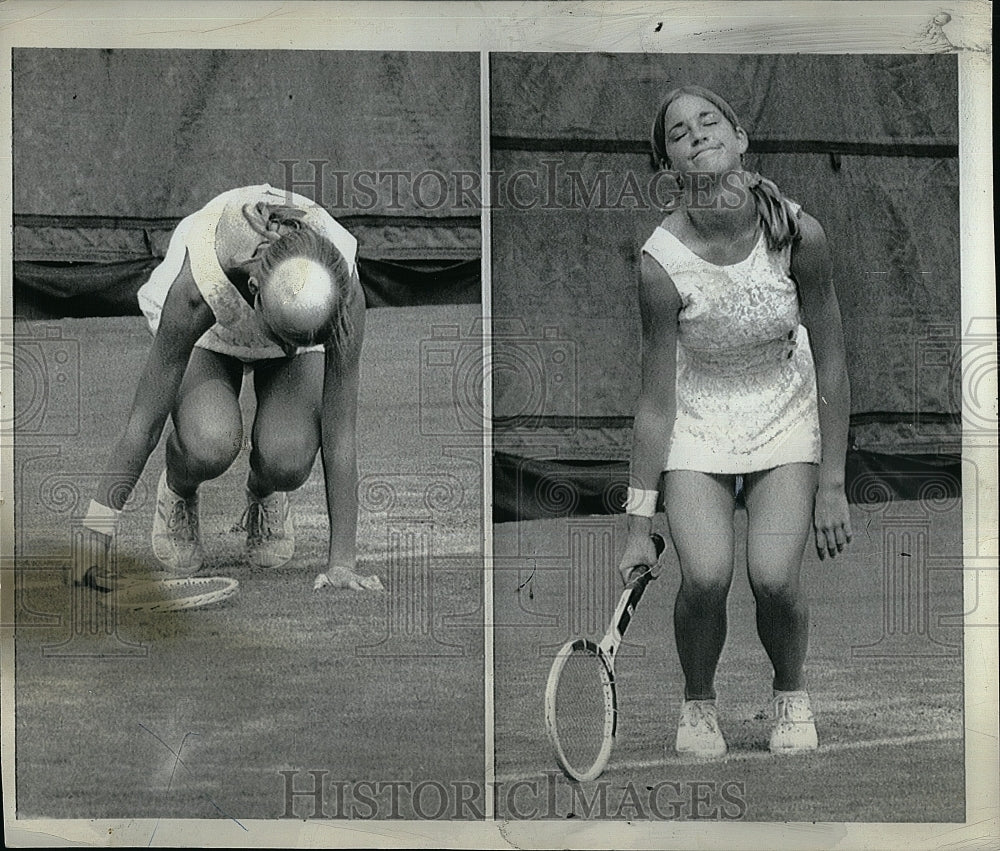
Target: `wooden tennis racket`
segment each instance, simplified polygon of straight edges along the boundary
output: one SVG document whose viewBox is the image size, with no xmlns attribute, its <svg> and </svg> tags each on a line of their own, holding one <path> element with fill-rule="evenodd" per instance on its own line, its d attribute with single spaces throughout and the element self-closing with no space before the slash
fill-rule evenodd
<svg viewBox="0 0 1000 851">
<path fill-rule="evenodd" d="M 567 778 L 578 781 L 593 781 L 603 772 L 609 760 L 616 736 L 618 708 L 614 671 L 615 655 L 648 583 L 657 576 L 654 565 L 634 567 L 619 600 L 609 627 L 599 644 L 582 637 L 567 642 L 557 653 L 549 674 L 545 695 L 545 725 L 557 762 Z M 666 546 L 663 537 L 655 533 L 652 537 L 658 560 Z"/>
<path fill-rule="evenodd" d="M 97 575 L 95 568 L 86 571 L 82 584 L 98 593 L 98 602 L 105 606 L 123 611 L 144 612 L 172 612 L 203 608 L 224 602 L 237 594 L 239 582 L 229 577 L 215 576 L 170 577 L 151 579 L 112 579 Z"/>
</svg>

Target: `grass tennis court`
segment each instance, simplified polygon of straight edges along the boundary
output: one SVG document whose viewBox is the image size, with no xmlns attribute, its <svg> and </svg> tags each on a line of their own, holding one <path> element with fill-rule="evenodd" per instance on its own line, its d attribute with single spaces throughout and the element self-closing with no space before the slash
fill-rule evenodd
<svg viewBox="0 0 1000 851">
<path fill-rule="evenodd" d="M 760 821 L 903 822 L 964 821 L 963 678 L 960 628 L 946 621 L 962 612 L 961 505 L 954 500 L 933 507 L 907 502 L 851 507 L 856 539 L 848 557 L 820 563 L 812 550 L 804 566 L 812 607 L 812 627 L 807 675 L 820 737 L 820 750 L 816 754 L 777 758 L 768 753 L 770 666 L 754 630 L 753 603 L 744 568 L 738 568 L 729 603 L 729 637 L 718 672 L 720 723 L 729 745 L 729 758 L 722 763 L 684 764 L 672 752 L 683 682 L 674 644 L 671 610 L 679 579 L 676 556 L 669 543 L 660 579 L 650 584 L 631 624 L 616 665 L 619 705 L 617 742 L 606 773 L 596 782 L 572 784 L 559 774 L 544 731 L 542 698 L 554 650 L 579 631 L 600 639 L 621 586 L 605 587 L 600 555 L 573 566 L 568 554 L 590 535 L 603 542 L 625 538 L 624 518 L 594 517 L 501 524 L 495 532 L 495 669 L 497 817 L 714 818 Z M 604 616 L 594 619 L 581 613 L 582 598 L 603 606 Z M 884 592 L 883 568 L 895 584 L 888 599 Z M 896 636 L 880 643 L 886 624 Z M 912 570 L 907 562 L 919 560 L 925 569 Z M 737 529 L 745 528 L 745 513 L 739 513 Z"/>
<path fill-rule="evenodd" d="M 45 389 L 47 404 L 63 408 L 25 412 L 16 450 L 16 664 L 18 814 L 23 817 L 93 817 L 278 818 L 286 807 L 284 770 L 297 771 L 295 789 L 310 786 L 308 771 L 327 771 L 327 781 L 481 781 L 483 776 L 482 435 L 456 428 L 450 373 L 422 368 L 422 344 L 444 327 L 446 340 L 472 332 L 479 306 L 369 310 L 359 417 L 361 493 L 358 546 L 362 573 L 377 572 L 389 588 L 386 594 L 312 593 L 312 581 L 326 557 L 326 517 L 319 464 L 304 487 L 292 496 L 298 539 L 296 558 L 286 569 L 252 571 L 242 558 L 243 535 L 229 531 L 243 512 L 246 452 L 224 476 L 203 486 L 201 525 L 207 560 L 202 572 L 239 579 L 240 594 L 218 608 L 162 615 L 121 613 L 113 635 L 103 635 L 108 620 L 73 617 L 71 592 L 63 582 L 69 561 L 72 516 L 83 512 L 97 473 L 125 420 L 150 337 L 139 318 L 69 320 L 18 325 L 22 356 L 40 361 L 59 348 L 62 381 Z M 163 466 L 163 440 L 145 471 L 120 537 L 119 570 L 147 570 L 152 560 L 149 535 L 156 481 Z M 17 387 L 20 410 L 43 404 L 30 370 L 20 369 Z M 374 817 L 413 817 L 405 797 L 397 814 L 380 807 Z M 298 799 L 295 812 L 308 815 L 312 803 Z"/>
<path fill-rule="evenodd" d="M 320 469 L 293 498 L 300 544 L 292 568 L 252 572 L 241 559 L 242 536 L 229 531 L 241 514 L 246 460 L 203 489 L 202 524 L 209 572 L 238 578 L 240 595 L 220 608 L 166 615 L 120 615 L 117 635 L 137 649 L 89 635 L 74 638 L 70 591 L 63 585 L 73 511 L 82 511 L 92 480 L 126 415 L 149 336 L 138 319 L 65 320 L 44 324 L 79 353 L 79 418 L 54 410 L 28 422 L 48 426 L 19 432 L 15 474 L 19 567 L 16 586 L 18 811 L 23 817 L 104 817 L 277 818 L 285 811 L 285 780 L 279 771 L 327 771 L 330 781 L 482 781 L 483 760 L 482 441 L 453 402 L 471 374 L 456 382 L 437 356 L 428 372 L 421 341 L 467 348 L 478 307 L 369 311 L 360 423 L 362 492 L 359 546 L 364 567 L 388 580 L 387 595 L 314 594 L 310 589 L 326 543 Z M 603 517 L 502 524 L 495 529 L 495 695 L 497 816 L 646 818 L 703 816 L 768 821 L 961 821 L 964 817 L 961 631 L 954 616 L 962 611 L 961 504 L 942 500 L 931 505 L 903 502 L 852 507 L 856 538 L 848 559 L 821 563 L 807 554 L 813 625 L 808 675 L 822 743 L 819 754 L 777 760 L 766 754 L 769 667 L 753 631 L 752 595 L 739 569 L 730 600 L 730 637 L 718 674 L 721 719 L 731 758 L 715 765 L 680 764 L 662 745 L 673 737 L 681 680 L 673 644 L 670 610 L 677 581 L 676 559 L 668 545 L 663 574 L 647 591 L 617 663 L 620 703 L 618 742 L 602 780 L 573 789 L 554 770 L 542 722 L 542 698 L 551 655 L 572 632 L 602 633 L 613 599 L 594 573 L 581 577 L 568 556 L 571 535 L 621 535 L 624 519 Z M 122 570 L 149 566 L 150 498 L 163 461 L 161 445 L 144 474 L 118 550 Z M 389 555 L 400 536 L 422 543 L 425 561 L 390 572 Z M 593 616 L 571 603 L 570 588 L 590 596 Z M 18 328 L 26 340 L 38 339 L 39 324 Z M 879 643 L 887 623 L 896 631 L 895 643 Z M 84 654 L 109 650 L 132 654 L 108 659 Z M 32 403 L 31 387 L 19 386 L 19 404 Z M 648 806 L 659 783 L 659 816 Z M 885 581 L 904 582 L 887 599 Z M 296 813 L 308 814 L 311 803 L 299 799 Z M 398 817 L 412 816 L 404 796 Z M 296 789 L 312 782 L 300 773 Z"/>
</svg>

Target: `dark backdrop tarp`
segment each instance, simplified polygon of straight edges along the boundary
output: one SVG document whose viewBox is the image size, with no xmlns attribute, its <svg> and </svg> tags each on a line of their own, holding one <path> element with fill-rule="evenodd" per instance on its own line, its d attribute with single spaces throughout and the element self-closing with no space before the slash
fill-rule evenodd
<svg viewBox="0 0 1000 851">
<path fill-rule="evenodd" d="M 919 361 L 926 346 L 940 346 L 941 325 L 957 330 L 960 302 L 957 191 L 957 159 L 843 156 L 836 171 L 822 154 L 768 154 L 755 157 L 761 170 L 822 221 L 831 241 L 838 293 L 843 313 L 854 412 L 912 417 L 914 411 L 956 414 L 958 399 L 951 393 L 958 374 Z M 623 209 L 494 210 L 494 315 L 523 320 L 528 339 L 560 332 L 572 349 L 575 381 L 552 382 L 545 387 L 543 416 L 604 417 L 631 414 L 639 390 L 637 294 L 640 247 L 664 214 L 627 203 Z M 586 187 L 593 187 L 605 170 L 610 203 L 614 203 L 628 171 L 641 175 L 643 185 L 651 173 L 642 155 L 568 152 L 558 156 L 566 174 L 577 172 Z M 503 418 L 532 408 L 526 399 L 538 394 L 532 374 L 509 369 L 498 375 L 494 413 Z M 544 169 L 539 160 L 553 155 L 498 150 L 493 165 L 505 171 Z M 559 182 L 562 199 L 571 199 L 568 179 Z"/>
<path fill-rule="evenodd" d="M 443 268 L 460 266 L 469 273 L 480 253 L 479 210 L 454 189 L 463 175 L 479 175 L 479 60 L 476 54 L 366 52 L 16 49 L 13 53 L 13 116 L 15 277 L 21 304 L 55 306 L 55 288 L 78 305 L 80 292 L 93 292 L 109 264 L 133 263 L 162 257 L 175 222 L 227 188 L 264 181 L 317 199 L 359 237 L 363 278 L 387 283 L 380 291 L 369 288 L 369 303 L 419 303 L 426 300 L 478 301 L 478 268 L 458 288 L 455 275 L 445 276 L 443 291 L 434 292 Z M 30 290 L 53 262 L 59 265 L 40 291 Z M 128 267 L 117 266 L 118 281 Z M 121 288 L 142 283 L 139 276 Z M 382 264 L 364 269 L 370 259 Z"/>
<path fill-rule="evenodd" d="M 543 460 L 497 451 L 493 463 L 494 497 L 493 518 L 496 523 L 529 519 L 546 519 L 574 515 L 621 513 L 628 483 L 628 461 L 579 461 Z M 962 462 L 957 454 L 894 456 L 857 450 L 848 454 L 845 474 L 847 499 L 854 504 L 882 503 L 892 500 L 924 500 L 932 502 L 955 498 L 961 493 Z M 661 494 L 656 510 L 664 511 Z M 738 503 L 743 504 L 743 490 L 738 493 Z"/>
<path fill-rule="evenodd" d="M 607 509 L 624 485 L 634 407 L 639 391 L 639 320 L 637 306 L 639 248 L 663 216 L 664 184 L 657 184 L 649 153 L 650 122 L 665 92 L 678 85 L 694 82 L 716 90 L 730 101 L 752 138 L 746 165 L 770 177 L 823 223 L 831 243 L 846 337 L 852 389 L 852 450 L 847 470 L 855 483 L 875 474 L 891 491 L 915 471 L 953 466 L 960 447 L 960 296 L 957 131 L 957 64 L 954 56 L 883 56 L 496 54 L 491 57 L 491 142 L 497 204 L 492 214 L 494 348 L 495 520 Z"/>
<path fill-rule="evenodd" d="M 692 83 L 715 89 L 729 101 L 754 138 L 773 140 L 812 140 L 893 144 L 957 144 L 957 64 L 955 55 L 830 55 L 728 55 L 576 54 L 493 54 L 491 58 L 491 134 L 500 137 L 647 140 L 654 113 L 669 88 Z"/>
<path fill-rule="evenodd" d="M 752 141 L 748 165 L 771 177 L 824 224 L 831 243 L 847 341 L 855 444 L 874 451 L 939 451 L 943 442 L 955 445 L 960 407 L 956 358 L 960 313 L 957 129 L 957 66 L 954 56 L 683 56 L 518 54 L 491 57 L 493 169 L 501 173 L 501 207 L 492 213 L 494 321 L 519 325 L 520 333 L 496 338 L 497 360 L 523 365 L 495 371 L 494 413 L 503 439 L 522 444 L 541 443 L 552 457 L 621 458 L 629 439 L 609 440 L 608 429 L 627 427 L 639 392 L 638 250 L 663 215 L 648 152 L 649 124 L 664 93 L 676 85 L 694 81 L 723 93 L 746 123 Z M 525 347 L 552 348 L 556 339 L 567 351 L 559 371 L 525 368 Z M 539 175 L 536 192 L 526 176 L 513 180 L 518 173 Z M 918 411 L 924 426 L 913 425 Z"/>
</svg>

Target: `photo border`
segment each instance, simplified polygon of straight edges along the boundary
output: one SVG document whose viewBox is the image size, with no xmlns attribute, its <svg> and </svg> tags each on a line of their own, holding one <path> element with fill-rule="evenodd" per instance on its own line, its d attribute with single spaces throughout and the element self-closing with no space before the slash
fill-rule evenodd
<svg viewBox="0 0 1000 851">
<path fill-rule="evenodd" d="M 0 6 L 0 119 L 2 187 L 0 214 L 0 336 L 12 332 L 11 52 L 14 47 L 47 47 L 472 51 L 481 53 L 480 69 L 488 69 L 488 52 L 543 51 L 686 53 L 959 53 L 960 185 L 963 329 L 973 318 L 995 316 L 995 287 L 992 180 L 992 55 L 990 5 L 977 2 L 798 2 L 790 0 L 656 4 L 634 2 L 494 3 L 169 2 L 78 2 L 66 4 L 13 0 Z M 244 847 L 602 847 L 849 848 L 922 848 L 975 846 L 998 836 L 997 637 L 997 540 L 964 538 L 964 554 L 982 568 L 965 572 L 966 612 L 976 611 L 980 626 L 965 631 L 966 824 L 798 824 L 674 822 L 435 822 L 250 820 L 246 831 L 226 820 L 15 819 L 13 629 L 0 633 L 5 840 L 12 846 L 45 844 L 140 845 L 181 843 Z M 963 441 L 963 454 L 981 474 L 980 491 L 991 496 L 978 515 L 972 501 L 964 501 L 964 529 L 997 529 L 997 443 L 989 435 Z M 492 684 L 490 479 L 486 462 L 484 501 L 486 524 L 486 780 L 492 770 Z M 0 540 L 13 541 L 13 472 L 6 443 L 0 461 Z M 970 394 L 964 391 L 965 419 L 996 418 L 996 354 L 991 382 L 978 396 L 993 408 L 969 412 Z M 488 204 L 483 214 L 483 317 L 489 316 L 491 290 Z M 489 169 L 488 79 L 481 73 L 482 170 Z M 14 590 L 3 580 L 0 622 L 11 623 Z M 8 410 L 14 381 L 6 368 L 0 376 L 0 404 Z M 490 461 L 490 436 L 484 439 L 484 462 Z"/>
</svg>

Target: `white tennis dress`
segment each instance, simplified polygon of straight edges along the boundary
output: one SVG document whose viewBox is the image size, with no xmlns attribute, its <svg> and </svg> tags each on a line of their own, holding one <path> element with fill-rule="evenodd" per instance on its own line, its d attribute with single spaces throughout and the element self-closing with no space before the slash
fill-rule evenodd
<svg viewBox="0 0 1000 851">
<path fill-rule="evenodd" d="M 167 293 L 183 267 L 185 256 L 190 256 L 190 267 L 196 286 L 218 321 L 197 341 L 196 346 L 235 357 L 246 362 L 285 357 L 285 353 L 261 328 L 257 314 L 225 274 L 216 252 L 216 233 L 221 215 L 228 204 L 255 204 L 262 201 L 270 204 L 294 206 L 305 211 L 307 224 L 331 241 L 344 257 L 353 275 L 356 268 L 357 240 L 319 205 L 303 196 L 263 184 L 234 189 L 218 195 L 199 210 L 183 219 L 172 234 L 165 258 L 153 271 L 149 279 L 138 291 L 138 301 L 152 331 L 156 334 Z M 308 351 L 324 351 L 322 345 L 298 348 L 297 354 Z"/>
<path fill-rule="evenodd" d="M 716 473 L 739 474 L 768 469 L 791 462 L 820 462 L 820 439 L 815 372 L 807 331 L 801 324 L 797 288 L 789 273 L 792 248 L 770 252 L 763 233 L 747 258 L 736 264 L 719 266 L 702 259 L 664 228 L 659 226 L 641 250 L 657 261 L 672 278 L 682 302 L 677 347 L 676 418 L 664 470 L 682 469 Z"/>
</svg>

